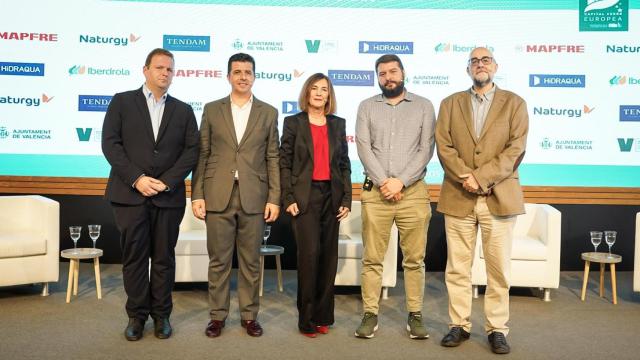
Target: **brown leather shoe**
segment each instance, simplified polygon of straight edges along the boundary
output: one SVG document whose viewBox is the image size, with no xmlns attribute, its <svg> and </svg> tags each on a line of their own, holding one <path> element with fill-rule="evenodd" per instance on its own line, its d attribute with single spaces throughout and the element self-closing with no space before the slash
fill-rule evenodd
<svg viewBox="0 0 640 360">
<path fill-rule="evenodd" d="M 258 337 L 262 335 L 263 334 L 263 330 L 261 326 L 258 321 L 254 320 L 242 320 L 241 323 L 242 327 L 246 328 L 246 330 L 247 334 L 251 336 Z"/>
<path fill-rule="evenodd" d="M 211 320 L 208 324 L 206 329 L 205 332 L 206 336 L 213 338 L 221 335 L 222 328 L 224 328 L 225 324 L 224 320 L 221 321 L 217 320 Z"/>
</svg>

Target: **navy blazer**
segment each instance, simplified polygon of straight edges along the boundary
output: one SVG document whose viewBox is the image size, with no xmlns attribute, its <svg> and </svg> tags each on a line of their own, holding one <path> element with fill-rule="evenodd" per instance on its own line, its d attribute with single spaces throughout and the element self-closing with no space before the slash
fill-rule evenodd
<svg viewBox="0 0 640 360">
<path fill-rule="evenodd" d="M 189 105 L 171 96 L 167 97 L 157 139 L 154 138 L 149 111 L 143 91 L 140 89 L 114 94 L 105 116 L 102 132 L 102 150 L 111 167 L 105 198 L 111 202 L 128 205 L 140 205 L 147 199 L 133 187 L 133 183 L 143 174 L 160 180 L 169 187 L 169 191 L 162 192 L 150 198 L 154 205 L 161 207 L 175 207 L 184 206 L 186 198 L 184 180 L 196 165 L 199 149 L 199 135 L 194 113 Z"/>
<path fill-rule="evenodd" d="M 300 213 L 305 213 L 309 200 L 314 163 L 313 154 L 313 143 L 308 115 L 305 111 L 294 115 L 284 118 L 283 132 L 280 150 L 280 170 L 282 193 L 282 202 L 285 209 L 293 203 L 297 203 Z M 327 115 L 330 168 L 330 178 L 333 210 L 337 212 L 340 206 L 351 208 L 352 192 L 350 160 L 348 154 L 348 146 L 346 140 L 345 119 L 332 115 Z"/>
</svg>

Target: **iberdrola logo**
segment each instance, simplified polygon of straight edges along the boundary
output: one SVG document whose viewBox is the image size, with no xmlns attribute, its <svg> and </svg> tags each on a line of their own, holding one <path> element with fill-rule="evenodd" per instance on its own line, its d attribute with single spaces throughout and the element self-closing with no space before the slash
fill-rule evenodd
<svg viewBox="0 0 640 360">
<path fill-rule="evenodd" d="M 86 67 L 83 65 L 75 65 L 70 68 L 69 69 L 68 71 L 70 75 L 74 75 L 85 74 L 86 70 Z"/>
</svg>

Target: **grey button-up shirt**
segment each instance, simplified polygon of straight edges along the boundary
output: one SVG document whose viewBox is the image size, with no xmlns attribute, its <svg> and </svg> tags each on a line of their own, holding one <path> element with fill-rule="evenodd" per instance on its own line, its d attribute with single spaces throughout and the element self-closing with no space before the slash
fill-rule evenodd
<svg viewBox="0 0 640 360">
<path fill-rule="evenodd" d="M 358 110 L 356 126 L 356 140 L 358 155 L 363 164 L 366 173 L 378 187 L 387 178 L 394 177 L 400 179 L 406 187 L 425 177 L 426 173 L 426 167 L 433 154 L 434 146 L 435 112 L 432 103 L 427 99 L 409 92 L 405 92 L 405 98 L 396 105 L 389 104 L 382 94 L 374 96 L 361 102 Z"/>
<path fill-rule="evenodd" d="M 470 88 L 472 107 L 472 112 L 474 125 L 477 139 L 479 138 L 482 132 L 487 115 L 492 103 L 494 96 L 496 87 L 495 83 L 491 90 L 482 95 L 476 92 L 472 87 Z"/>
</svg>

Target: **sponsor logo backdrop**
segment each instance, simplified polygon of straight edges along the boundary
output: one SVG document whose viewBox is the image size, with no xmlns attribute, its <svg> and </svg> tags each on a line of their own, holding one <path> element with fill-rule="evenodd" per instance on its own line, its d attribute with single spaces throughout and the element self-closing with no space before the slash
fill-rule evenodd
<svg viewBox="0 0 640 360">
<path fill-rule="evenodd" d="M 456 91 L 468 89 L 471 83 L 465 71 L 468 52 L 477 45 L 491 48 L 500 67 L 495 80 L 501 88 L 513 91 L 527 100 L 530 119 L 528 151 L 521 169 L 521 181 L 527 185 L 640 186 L 640 73 L 637 64 L 640 53 L 640 0 L 566 0 L 533 2 L 475 1 L 439 2 L 328 2 L 308 8 L 305 1 L 259 1 L 259 6 L 247 6 L 245 1 L 129 1 L 69 0 L 62 9 L 56 0 L 5 1 L 0 12 L 0 175 L 32 175 L 106 177 L 109 168 L 100 150 L 100 136 L 104 113 L 114 93 L 141 87 L 143 81 L 142 68 L 146 54 L 155 47 L 166 47 L 176 54 L 176 73 L 170 94 L 192 105 L 199 121 L 205 103 L 229 94 L 226 72 L 228 56 L 240 51 L 252 54 L 257 62 L 254 95 L 279 109 L 281 126 L 283 117 L 299 112 L 298 95 L 305 78 L 318 71 L 329 75 L 334 83 L 338 101 L 338 115 L 347 119 L 347 132 L 354 182 L 362 181 L 362 169 L 355 147 L 355 115 L 360 101 L 380 92 L 373 66 L 381 53 L 398 53 L 405 65 L 407 90 L 431 99 L 437 112 L 441 99 Z M 427 182 L 436 184 L 442 181 L 442 170 L 435 155 L 428 167 Z"/>
</svg>

